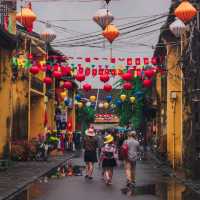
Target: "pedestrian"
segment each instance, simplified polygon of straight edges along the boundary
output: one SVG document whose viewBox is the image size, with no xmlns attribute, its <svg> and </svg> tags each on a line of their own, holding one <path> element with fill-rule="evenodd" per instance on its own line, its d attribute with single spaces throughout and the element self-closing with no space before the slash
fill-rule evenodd
<svg viewBox="0 0 200 200">
<path fill-rule="evenodd" d="M 136 169 L 136 165 L 137 157 L 139 150 L 139 143 L 136 139 L 136 132 L 134 131 L 130 131 L 129 133 L 128 131 L 128 136 L 127 140 L 124 141 L 122 148 L 127 151 L 127 156 L 125 159 L 125 174 L 127 179 L 127 183 L 125 188 L 122 189 L 122 191 L 134 190 L 136 182 L 135 181 Z"/>
<path fill-rule="evenodd" d="M 117 149 L 115 144 L 114 143 L 114 137 L 110 134 L 105 137 L 104 147 L 103 145 L 101 152 L 101 156 L 103 172 L 104 179 L 107 185 L 108 183 L 108 185 L 112 184 L 113 170 L 113 169 L 117 164 L 117 160 L 116 162 L 117 156 Z"/>
<path fill-rule="evenodd" d="M 98 144 L 97 140 L 95 136 L 95 132 L 93 128 L 90 128 L 86 130 L 85 135 L 86 135 L 83 141 L 83 147 L 85 151 L 84 154 L 84 160 L 86 164 L 86 174 L 85 178 L 90 180 L 94 178 L 92 176 L 94 168 L 94 163 L 97 162 L 97 152 Z"/>
</svg>

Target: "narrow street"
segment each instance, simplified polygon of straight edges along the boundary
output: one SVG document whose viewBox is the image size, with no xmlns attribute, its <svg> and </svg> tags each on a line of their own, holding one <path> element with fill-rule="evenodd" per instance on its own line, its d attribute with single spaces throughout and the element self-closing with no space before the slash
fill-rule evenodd
<svg viewBox="0 0 200 200">
<path fill-rule="evenodd" d="M 155 165 L 152 161 L 148 160 L 149 161 L 139 161 L 137 167 L 137 186 L 134 195 L 130 197 L 123 195 L 120 190 L 125 182 L 123 167 L 119 165 L 115 172 L 112 186 L 106 186 L 101 179 L 101 171 L 96 165 L 94 181 L 84 180 L 84 176 L 63 177 L 63 178 L 48 179 L 48 181 L 39 181 L 30 186 L 29 188 L 13 200 L 53 200 L 57 199 L 62 200 L 90 199 L 101 200 L 124 200 L 128 199 L 143 200 L 196 200 L 200 199 L 200 196 L 197 195 L 185 189 L 185 187 L 177 182 L 171 178 L 162 173 Z M 84 166 L 84 164 L 80 158 L 72 161 L 73 165 L 77 165 Z"/>
</svg>

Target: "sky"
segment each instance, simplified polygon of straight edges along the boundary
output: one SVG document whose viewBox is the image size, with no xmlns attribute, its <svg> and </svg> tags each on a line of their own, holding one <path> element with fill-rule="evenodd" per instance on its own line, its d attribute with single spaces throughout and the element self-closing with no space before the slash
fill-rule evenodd
<svg viewBox="0 0 200 200">
<path fill-rule="evenodd" d="M 103 4 L 103 0 L 41 0 L 32 0 L 32 4 L 33 10 L 37 15 L 37 19 L 43 21 L 47 21 L 52 24 L 66 28 L 65 33 L 62 29 L 53 28 L 57 36 L 55 42 L 62 39 L 76 36 L 82 33 L 89 33 L 98 31 L 101 32 L 101 29 L 92 19 L 98 9 L 102 8 Z M 132 23 L 144 17 L 147 19 L 153 15 L 161 14 L 168 12 L 171 0 L 111 0 L 110 4 L 109 9 L 115 18 L 113 22 L 115 25 L 119 25 L 127 23 Z M 162 23 L 155 26 L 145 29 L 145 31 L 154 29 L 158 29 L 158 30 L 150 34 L 133 38 L 131 38 L 131 33 L 129 38 L 119 41 L 114 41 L 113 48 L 113 57 L 139 57 L 152 56 L 153 52 L 152 46 L 156 45 L 158 39 L 159 33 L 159 28 L 161 27 Z M 106 48 L 100 48 L 72 47 L 57 48 L 64 52 L 67 56 L 78 57 L 110 57 L 110 49 L 108 43 Z M 44 24 L 37 22 L 34 27 L 36 31 L 41 32 L 44 28 Z M 129 43 L 139 43 L 148 44 L 148 47 L 140 46 Z M 132 33 L 132 35 L 140 33 L 141 32 L 135 32 L 137 33 Z M 69 21 L 77 19 L 81 21 Z M 58 20 L 70 20 L 68 21 L 56 21 Z M 117 38 L 120 40 L 120 36 Z M 118 18 L 123 18 L 121 20 Z"/>
</svg>

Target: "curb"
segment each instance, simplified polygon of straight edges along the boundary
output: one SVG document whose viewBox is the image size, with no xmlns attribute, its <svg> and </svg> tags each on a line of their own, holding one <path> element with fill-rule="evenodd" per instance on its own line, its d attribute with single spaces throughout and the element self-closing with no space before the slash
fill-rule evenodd
<svg viewBox="0 0 200 200">
<path fill-rule="evenodd" d="M 28 181 L 27 181 L 24 183 L 18 186 L 16 186 L 20 189 L 16 189 L 9 193 L 10 194 L 5 194 L 5 196 L 4 197 L 0 197 L 0 200 L 12 200 L 12 198 L 13 198 L 18 194 L 27 188 L 27 186 L 31 184 L 43 176 L 48 173 L 55 168 L 60 167 L 58 166 L 62 165 L 71 159 L 75 157 L 74 153 L 73 155 L 70 156 L 63 160 L 58 163 L 57 163 L 49 169 L 45 170 L 47 171 L 42 172 L 39 174 L 29 179 L 32 179 Z"/>
</svg>

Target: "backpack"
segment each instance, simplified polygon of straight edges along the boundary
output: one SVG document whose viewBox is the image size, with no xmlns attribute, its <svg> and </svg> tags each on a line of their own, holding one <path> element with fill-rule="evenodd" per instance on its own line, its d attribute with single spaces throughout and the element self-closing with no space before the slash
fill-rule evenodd
<svg viewBox="0 0 200 200">
<path fill-rule="evenodd" d="M 120 153 L 121 157 L 125 160 L 128 159 L 128 145 L 129 144 L 125 143 L 121 146 Z"/>
</svg>

